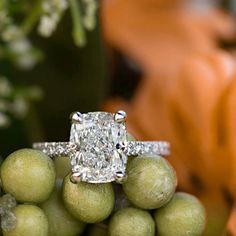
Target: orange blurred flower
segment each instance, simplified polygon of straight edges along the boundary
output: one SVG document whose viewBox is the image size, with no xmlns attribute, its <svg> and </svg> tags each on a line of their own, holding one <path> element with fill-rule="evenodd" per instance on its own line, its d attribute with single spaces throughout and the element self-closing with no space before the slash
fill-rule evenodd
<svg viewBox="0 0 236 236">
<path fill-rule="evenodd" d="M 109 46 L 116 49 L 139 65 L 143 72 L 143 78 L 131 101 L 127 102 L 121 98 L 111 98 L 105 102 L 104 109 L 112 111 L 123 108 L 128 112 L 128 128 L 140 139 L 155 140 L 160 139 L 169 140 L 172 145 L 172 154 L 170 161 L 176 169 L 179 181 L 179 187 L 184 190 L 195 194 L 202 200 L 208 210 L 209 222 L 206 235 L 222 235 L 227 219 L 236 196 L 236 75 L 236 63 L 234 57 L 227 52 L 220 49 L 220 41 L 231 41 L 236 34 L 235 23 L 231 17 L 222 11 L 215 9 L 209 9 L 205 12 L 201 12 L 190 9 L 186 9 L 181 5 L 181 1 L 175 1 L 174 7 L 170 7 L 170 3 L 166 5 L 162 1 L 146 0 L 131 0 L 127 1 L 117 0 L 104 0 L 102 7 L 102 20 L 105 38 Z M 229 228 L 232 234 L 232 223 Z"/>
</svg>

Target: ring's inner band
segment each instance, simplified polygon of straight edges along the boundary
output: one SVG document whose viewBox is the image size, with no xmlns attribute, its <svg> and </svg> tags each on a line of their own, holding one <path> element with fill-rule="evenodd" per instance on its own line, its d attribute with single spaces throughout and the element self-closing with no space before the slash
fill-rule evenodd
<svg viewBox="0 0 236 236">
<path fill-rule="evenodd" d="M 154 156 L 152 155 L 168 156 L 170 153 L 170 145 L 168 142 L 162 141 L 127 141 L 127 147 L 124 151 L 127 156 L 148 155 Z M 69 142 L 44 142 L 40 143 L 35 143 L 33 144 L 33 148 L 43 151 L 46 154 L 51 157 L 58 156 L 69 156 L 72 152 L 76 151 L 77 145 L 73 143 Z"/>
</svg>

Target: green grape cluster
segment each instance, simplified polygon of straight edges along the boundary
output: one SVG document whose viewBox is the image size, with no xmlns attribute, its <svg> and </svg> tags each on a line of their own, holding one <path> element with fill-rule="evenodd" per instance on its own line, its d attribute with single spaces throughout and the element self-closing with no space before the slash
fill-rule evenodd
<svg viewBox="0 0 236 236">
<path fill-rule="evenodd" d="M 167 160 L 161 157 L 151 157 L 143 156 L 129 158 L 126 171 L 127 177 L 122 184 L 111 183 L 101 184 L 93 184 L 81 182 L 75 184 L 70 181 L 71 165 L 68 157 L 59 157 L 52 159 L 40 151 L 29 149 L 21 149 L 8 156 L 1 165 L 0 173 L 3 192 L 0 202 L 1 231 L 4 236 L 77 236 L 81 235 L 98 236 L 152 236 L 156 235 L 163 236 L 200 236 L 203 232 L 206 219 L 203 205 L 193 196 L 186 193 L 175 192 L 177 181 L 175 172 Z"/>
</svg>

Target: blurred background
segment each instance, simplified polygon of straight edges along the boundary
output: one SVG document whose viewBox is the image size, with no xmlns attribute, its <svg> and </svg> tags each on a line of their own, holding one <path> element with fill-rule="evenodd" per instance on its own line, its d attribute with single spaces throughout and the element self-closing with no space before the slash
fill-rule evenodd
<svg viewBox="0 0 236 236">
<path fill-rule="evenodd" d="M 208 219 L 205 235 L 215 236 L 220 235 L 236 235 L 236 59 L 236 0 L 230 0 L 100 0 L 40 0 L 34 1 L 0 0 L 0 154 L 3 158 L 15 150 L 24 147 L 30 147 L 33 141 L 68 141 L 70 125 L 68 117 L 71 112 L 78 110 L 82 112 L 98 110 L 115 111 L 122 108 L 128 112 L 128 129 L 137 139 L 150 140 L 167 140 L 171 142 L 173 151 L 169 160 L 176 170 L 179 182 L 179 189 L 192 193 L 199 197 L 206 207 Z"/>
</svg>

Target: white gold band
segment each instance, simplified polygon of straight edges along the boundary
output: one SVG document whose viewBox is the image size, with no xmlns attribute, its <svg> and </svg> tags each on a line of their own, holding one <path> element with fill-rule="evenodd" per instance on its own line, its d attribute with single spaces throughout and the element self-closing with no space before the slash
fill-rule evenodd
<svg viewBox="0 0 236 236">
<path fill-rule="evenodd" d="M 170 145 L 168 142 L 162 141 L 128 141 L 127 144 L 127 148 L 125 151 L 126 155 L 129 156 L 145 155 L 149 155 L 154 156 L 152 155 L 168 156 L 170 153 Z M 75 151 L 76 151 L 77 147 L 78 146 L 73 143 L 69 142 L 43 142 L 39 143 L 35 143 L 33 144 L 33 148 L 43 151 L 46 154 L 51 157 L 58 156 L 67 156 L 71 153 Z"/>
</svg>

